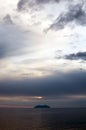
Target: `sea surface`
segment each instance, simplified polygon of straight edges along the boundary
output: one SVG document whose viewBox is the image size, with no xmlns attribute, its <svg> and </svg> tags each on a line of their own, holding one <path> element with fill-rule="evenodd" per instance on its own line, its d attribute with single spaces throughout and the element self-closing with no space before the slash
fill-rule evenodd
<svg viewBox="0 0 86 130">
<path fill-rule="evenodd" d="M 14 108 L 0 108 L 0 130 L 86 130 L 86 108 L 73 108 L 51 109 L 53 108 L 47 109 L 36 109 Z"/>
</svg>

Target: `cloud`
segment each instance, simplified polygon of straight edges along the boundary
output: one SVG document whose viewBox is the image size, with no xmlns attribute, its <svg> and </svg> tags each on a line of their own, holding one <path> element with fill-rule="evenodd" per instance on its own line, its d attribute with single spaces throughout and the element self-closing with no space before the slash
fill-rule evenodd
<svg viewBox="0 0 86 130">
<path fill-rule="evenodd" d="M 7 22 L 3 24 L 2 22 L 0 25 L 0 59 L 6 58 L 14 56 L 17 56 L 24 55 L 32 51 L 30 47 L 32 47 L 37 40 L 37 35 L 34 33 L 30 31 L 26 32 L 18 26 L 13 24 L 8 24 L 8 21 L 4 21 Z M 9 20 L 7 18 L 9 17 L 7 16 L 5 20 Z"/>
<path fill-rule="evenodd" d="M 27 8 L 32 8 L 30 7 L 38 6 L 51 3 L 57 3 L 61 1 L 64 1 L 62 0 L 32 0 L 34 1 L 28 0 L 19 0 L 17 7 L 18 10 L 20 11 L 27 10 Z M 67 1 L 69 0 L 65 0 Z"/>
<path fill-rule="evenodd" d="M 45 4 L 50 2 L 54 3 L 52 2 L 60 2 L 62 0 L 36 0 L 36 3 L 41 4 Z"/>
<path fill-rule="evenodd" d="M 0 27 L 0 38 L 1 36 L 0 41 L 0 58 L 5 58 L 10 56 L 14 56 L 17 55 L 22 52 L 24 45 L 24 43 L 23 43 L 25 39 L 24 40 L 24 35 L 20 29 L 15 26 L 11 25 L 1 24 Z"/>
<path fill-rule="evenodd" d="M 9 25 L 10 24 L 14 24 L 12 19 L 10 15 L 8 13 L 3 19 L 3 21 L 4 23 Z"/>
<path fill-rule="evenodd" d="M 27 0 L 20 0 L 18 3 L 17 7 L 19 11 L 27 9 L 26 8 L 27 5 L 28 7 L 28 2 L 30 1 Z"/>
<path fill-rule="evenodd" d="M 75 55 L 75 53 L 67 55 L 65 55 L 65 59 L 72 60 L 86 60 L 86 52 L 79 52 L 77 53 Z"/>
<path fill-rule="evenodd" d="M 20 80 L 1 80 L 0 83 L 0 96 L 35 96 L 52 97 L 64 96 L 71 95 L 85 95 L 86 93 L 86 72 L 84 71 L 74 71 L 76 72 L 62 73 L 58 73 L 57 75 L 57 72 L 55 73 L 51 76 L 44 77 L 40 78 L 24 79 Z"/>
<path fill-rule="evenodd" d="M 86 12 L 83 5 L 85 5 L 80 3 L 78 4 L 71 4 L 73 5 L 69 4 L 68 11 L 64 12 L 66 13 L 61 13 L 56 19 L 53 24 L 52 23 L 48 30 L 51 30 L 49 29 L 54 30 L 64 29 L 64 27 L 68 25 L 70 23 L 75 22 L 77 26 L 78 25 L 86 26 Z"/>
</svg>

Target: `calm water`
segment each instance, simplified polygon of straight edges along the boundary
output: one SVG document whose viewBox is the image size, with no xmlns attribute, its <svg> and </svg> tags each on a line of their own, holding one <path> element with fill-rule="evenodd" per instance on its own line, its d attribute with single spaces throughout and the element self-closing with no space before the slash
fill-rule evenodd
<svg viewBox="0 0 86 130">
<path fill-rule="evenodd" d="M 86 109 L 11 109 L 13 108 L 9 109 L 6 108 L 2 109 L 0 107 L 0 130 L 86 130 Z"/>
</svg>

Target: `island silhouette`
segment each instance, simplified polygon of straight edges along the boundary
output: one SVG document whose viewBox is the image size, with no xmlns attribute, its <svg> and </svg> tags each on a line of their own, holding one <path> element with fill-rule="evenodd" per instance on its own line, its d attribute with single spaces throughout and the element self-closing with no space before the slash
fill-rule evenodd
<svg viewBox="0 0 86 130">
<path fill-rule="evenodd" d="M 33 108 L 50 108 L 50 106 L 46 105 L 37 105 Z"/>
</svg>

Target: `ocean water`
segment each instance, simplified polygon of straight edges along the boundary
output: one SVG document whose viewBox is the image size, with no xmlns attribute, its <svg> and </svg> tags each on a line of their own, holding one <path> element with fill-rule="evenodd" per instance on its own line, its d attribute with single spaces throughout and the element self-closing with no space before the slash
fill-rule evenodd
<svg viewBox="0 0 86 130">
<path fill-rule="evenodd" d="M 86 130 L 86 109 L 84 108 L 76 108 L 67 109 L 69 108 L 61 109 L 60 108 L 58 109 L 27 109 L 21 108 L 23 109 L 17 108 L 0 108 L 0 130 Z"/>
</svg>

